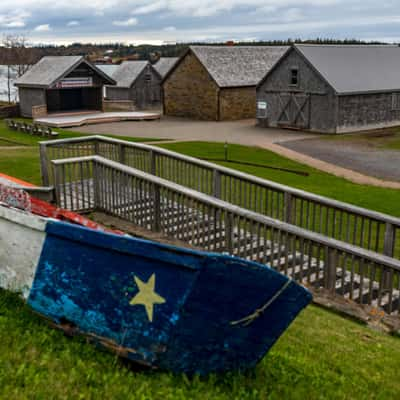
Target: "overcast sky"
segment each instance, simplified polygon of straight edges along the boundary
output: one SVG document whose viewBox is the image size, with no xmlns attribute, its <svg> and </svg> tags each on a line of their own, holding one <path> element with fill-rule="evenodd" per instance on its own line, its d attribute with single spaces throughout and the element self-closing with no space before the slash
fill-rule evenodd
<svg viewBox="0 0 400 400">
<path fill-rule="evenodd" d="M 268 40 L 273 39 L 331 37 L 342 39 L 349 38 L 395 42 L 400 42 L 400 0 L 191 0 L 0 0 L 0 30 L 1 34 L 14 33 L 23 34 L 33 42 L 49 43 L 92 42 L 160 43 L 167 42 L 245 40 Z"/>
</svg>

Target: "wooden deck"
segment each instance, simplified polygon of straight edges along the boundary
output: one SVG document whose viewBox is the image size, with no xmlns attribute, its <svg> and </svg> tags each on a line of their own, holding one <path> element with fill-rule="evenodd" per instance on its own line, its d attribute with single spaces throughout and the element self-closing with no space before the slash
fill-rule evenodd
<svg viewBox="0 0 400 400">
<path fill-rule="evenodd" d="M 125 121 L 132 121 L 155 120 L 160 119 L 161 114 L 156 112 L 132 111 L 133 112 L 89 112 L 85 111 L 80 113 L 76 112 L 59 114 L 49 115 L 45 117 L 38 118 L 33 121 L 36 123 L 46 125 L 48 126 L 61 128 L 68 127 L 74 127 L 91 124 L 116 122 Z"/>
</svg>

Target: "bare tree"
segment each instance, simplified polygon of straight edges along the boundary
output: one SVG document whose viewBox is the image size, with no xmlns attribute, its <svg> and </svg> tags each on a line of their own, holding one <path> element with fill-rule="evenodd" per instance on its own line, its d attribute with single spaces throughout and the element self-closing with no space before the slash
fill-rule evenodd
<svg viewBox="0 0 400 400">
<path fill-rule="evenodd" d="M 6 49 L 7 55 L 6 59 L 7 69 L 7 82 L 8 100 L 11 104 L 11 83 L 13 78 L 22 76 L 30 67 L 34 62 L 34 54 L 31 48 L 27 47 L 27 40 L 25 36 L 11 35 L 4 35 L 2 42 L 3 47 Z"/>
</svg>

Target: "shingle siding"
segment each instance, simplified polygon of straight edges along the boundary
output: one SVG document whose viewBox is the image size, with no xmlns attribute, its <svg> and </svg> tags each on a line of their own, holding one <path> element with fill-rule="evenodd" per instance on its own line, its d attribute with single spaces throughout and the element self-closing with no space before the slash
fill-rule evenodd
<svg viewBox="0 0 400 400">
<path fill-rule="evenodd" d="M 381 128 L 400 125 L 400 110 L 396 110 L 392 109 L 392 93 L 379 93 L 375 94 L 367 94 L 340 96 L 339 101 L 338 126 L 338 132 L 344 132 L 375 128 Z"/>
<path fill-rule="evenodd" d="M 268 77 L 257 89 L 257 101 L 264 101 L 268 103 L 267 119 L 259 119 L 259 123 L 264 126 L 276 127 L 279 126 L 288 126 L 302 128 L 320 132 L 335 133 L 336 129 L 337 100 L 333 90 L 296 51 L 291 50 L 279 63 L 275 69 L 270 73 Z M 302 121 L 287 123 L 279 119 L 282 113 L 283 106 L 289 99 L 289 95 L 294 95 L 297 102 L 302 103 L 305 98 L 304 96 L 309 96 L 309 103 L 304 109 L 303 113 L 308 120 L 306 126 L 302 126 Z M 291 71 L 294 67 L 298 70 L 298 86 L 291 86 Z M 292 120 L 295 117 L 297 108 L 293 101 L 287 109 L 287 113 Z"/>
<path fill-rule="evenodd" d="M 22 117 L 32 118 L 32 107 L 37 106 L 46 105 L 46 94 L 44 89 L 40 89 L 20 87 L 19 90 L 19 96 L 20 112 Z"/>
</svg>

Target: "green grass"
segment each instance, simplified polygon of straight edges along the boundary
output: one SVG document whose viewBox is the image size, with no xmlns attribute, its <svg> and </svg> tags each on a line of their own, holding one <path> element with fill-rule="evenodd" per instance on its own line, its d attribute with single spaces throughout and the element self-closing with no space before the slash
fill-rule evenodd
<svg viewBox="0 0 400 400">
<path fill-rule="evenodd" d="M 301 176 L 293 173 L 231 163 L 217 162 L 219 164 L 286 185 L 349 203 L 400 217 L 400 190 L 389 189 L 357 184 L 288 159 L 266 150 L 260 148 L 229 144 L 228 151 L 228 159 L 241 162 L 247 162 L 295 170 L 309 173 L 309 176 Z M 191 156 L 205 158 L 220 159 L 224 157 L 224 145 L 219 143 L 193 142 L 159 144 L 159 146 Z"/>
<path fill-rule="evenodd" d="M 400 399 L 400 382 L 398 378 L 400 361 L 400 339 L 379 333 L 314 306 L 308 307 L 292 325 L 254 371 L 244 374 L 231 373 L 199 379 L 166 373 L 135 370 L 120 363 L 114 356 L 89 345 L 82 339 L 64 337 L 62 333 L 51 329 L 38 317 L 31 312 L 16 296 L 0 291 L 0 399 L 169 399 L 173 400 L 188 399 L 242 400 L 251 399 Z M 303 189 L 399 216 L 400 191 L 357 185 L 286 159 L 265 150 L 229 144 L 229 159 L 305 171 L 311 175 L 305 177 L 286 172 L 233 164 L 227 165 L 249 173 Z M 20 149 L 0 149 L 0 171 L 36 183 L 40 183 L 38 151 L 37 146 Z M 164 144 L 163 147 L 197 157 L 223 158 L 223 144 L 189 142 Z"/>
<path fill-rule="evenodd" d="M 400 397 L 400 383 L 398 376 L 400 357 L 400 340 L 374 331 L 313 306 L 304 311 L 280 339 L 255 370 L 244 374 L 230 373 L 204 378 L 188 378 L 182 375 L 136 369 L 122 364 L 114 356 L 87 344 L 80 338 L 67 338 L 60 332 L 49 328 L 40 318 L 35 315 L 14 295 L 0 292 L 0 383 L 2 399 L 128 399 L 192 400 L 303 399 L 395 399 Z"/>
<path fill-rule="evenodd" d="M 15 131 L 9 129 L 6 125 L 5 121 L 0 119 L 0 140 L 7 141 L 15 145 L 22 145 L 33 146 L 37 145 L 41 141 L 47 140 L 49 139 L 39 136 L 33 136 L 23 132 Z M 56 139 L 61 139 L 74 138 L 84 136 L 89 136 L 88 134 L 70 131 L 65 129 L 56 128 L 52 130 L 58 131 L 59 135 Z M 128 137 L 108 135 L 108 136 L 123 140 L 138 142 L 144 142 L 161 141 L 164 139 L 150 138 L 142 138 Z M 29 123 L 33 122 L 30 120 L 18 119 L 23 120 Z M 0 146 L 2 146 L 1 142 Z"/>
</svg>

